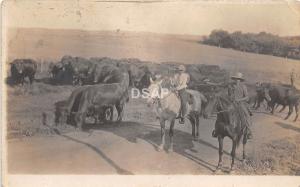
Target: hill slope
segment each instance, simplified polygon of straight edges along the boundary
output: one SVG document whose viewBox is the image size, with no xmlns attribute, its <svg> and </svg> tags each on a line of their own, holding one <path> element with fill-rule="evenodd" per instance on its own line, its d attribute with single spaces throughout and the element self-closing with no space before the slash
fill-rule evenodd
<svg viewBox="0 0 300 187">
<path fill-rule="evenodd" d="M 121 32 L 99 31 L 61 30 L 39 29 L 10 29 L 8 32 L 8 41 L 7 45 L 8 49 L 8 62 L 16 58 L 33 58 L 39 60 L 58 60 L 64 55 L 68 55 L 88 57 L 97 56 L 106 56 L 114 58 L 137 58 L 144 60 L 158 62 L 174 61 L 178 62 L 187 63 L 212 64 L 219 65 L 232 72 L 237 71 L 241 71 L 252 81 L 270 81 L 274 82 L 278 81 L 285 82 L 289 82 L 289 75 L 293 67 L 300 77 L 300 61 L 270 56 L 247 53 L 226 49 L 202 45 L 198 43 L 200 36 L 192 36 L 164 35 L 149 33 Z"/>
</svg>

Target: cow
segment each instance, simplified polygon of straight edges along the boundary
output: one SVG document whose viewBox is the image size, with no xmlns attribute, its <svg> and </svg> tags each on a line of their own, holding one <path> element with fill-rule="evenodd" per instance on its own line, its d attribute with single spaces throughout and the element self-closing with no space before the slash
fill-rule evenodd
<svg viewBox="0 0 300 187">
<path fill-rule="evenodd" d="M 269 95 L 269 90 L 270 86 L 267 84 L 257 84 L 256 87 L 256 93 L 254 97 L 249 98 L 249 102 L 247 103 L 253 103 L 253 106 L 252 106 L 256 111 L 259 107 L 260 108 L 261 103 L 263 103 L 263 101 L 266 101 L 267 103 L 271 101 L 271 99 Z"/>
<path fill-rule="evenodd" d="M 71 68 L 72 68 L 73 78 L 73 85 L 81 85 L 83 84 L 83 80 L 87 75 L 88 72 L 90 68 L 93 64 L 90 61 L 90 60 L 80 57 L 72 57 L 66 56 L 62 58 L 62 62 L 65 66 L 65 64 L 70 64 Z"/>
<path fill-rule="evenodd" d="M 22 84 L 23 86 L 25 78 L 28 77 L 30 84 L 32 84 L 34 80 L 36 71 L 37 71 L 37 62 L 31 59 L 15 59 L 11 64 L 11 77 L 15 84 Z"/>
<path fill-rule="evenodd" d="M 49 65 L 48 69 L 48 73 L 49 73 L 52 79 L 55 79 L 57 76 L 59 72 L 63 70 L 63 66 L 62 63 L 58 62 L 59 63 L 55 63 L 51 62 Z"/>
<path fill-rule="evenodd" d="M 299 90 L 295 91 L 294 89 L 294 91 L 289 89 L 290 90 L 286 90 L 286 93 L 285 98 L 286 102 L 289 107 L 289 111 L 287 116 L 286 116 L 285 120 L 287 120 L 293 112 L 293 108 L 295 108 L 296 115 L 294 121 L 295 122 L 297 121 L 300 103 L 300 92 Z"/>
<path fill-rule="evenodd" d="M 123 109 L 125 104 L 129 99 L 128 93 L 129 81 L 129 76 L 127 71 L 121 72 L 122 77 L 122 81 L 118 83 L 102 84 L 93 85 L 88 87 L 80 92 L 79 102 L 78 109 L 77 113 L 75 115 L 75 119 L 77 127 L 81 129 L 90 108 L 95 108 L 97 113 L 103 113 L 104 109 L 111 108 L 114 106 L 116 107 L 118 113 L 118 117 L 117 121 L 121 121 L 123 116 Z"/>
<path fill-rule="evenodd" d="M 285 119 L 288 119 L 292 112 L 293 112 L 293 108 L 295 108 L 296 114 L 295 122 L 297 119 L 298 115 L 300 91 L 295 88 L 290 86 L 280 85 L 275 85 L 270 88 L 269 93 L 271 100 L 268 104 L 271 108 L 271 113 L 274 114 L 274 110 L 276 103 L 277 105 L 281 105 L 283 106 L 281 110 L 278 112 L 282 112 L 286 107 L 287 106 L 289 106 L 289 110 L 288 114 Z"/>
<path fill-rule="evenodd" d="M 64 111 L 60 112 L 58 112 L 57 116 L 63 116 L 59 113 L 63 113 L 67 115 L 71 121 L 73 121 L 75 116 L 73 115 L 78 112 L 79 108 L 79 102 L 82 96 L 84 91 L 90 88 L 93 85 L 86 85 L 78 88 L 73 91 L 68 100 Z M 93 116 L 95 117 L 95 121 L 104 116 L 107 120 L 109 115 L 110 117 L 109 121 L 110 120 L 112 120 L 113 114 L 113 110 L 114 104 L 109 104 L 111 105 L 93 105 L 89 106 L 86 110 L 87 110 L 85 114 L 87 116 Z M 129 76 L 126 69 L 122 68 L 119 68 L 115 73 L 109 74 L 102 80 L 105 81 L 100 83 L 102 84 L 96 84 L 99 85 L 103 84 L 108 85 L 117 83 L 120 84 L 125 84 L 121 86 L 125 86 L 126 90 L 128 89 L 129 83 Z M 117 110 L 121 111 L 120 107 L 123 108 L 124 103 L 129 101 L 129 96 L 127 91 L 124 91 L 120 102 L 118 106 L 116 106 Z M 67 117 L 62 117 L 65 118 Z"/>
<path fill-rule="evenodd" d="M 123 109 L 125 104 L 128 99 L 128 92 L 127 87 L 125 90 L 123 84 L 121 83 L 114 83 L 110 84 L 104 84 L 94 85 L 92 86 L 87 89 L 83 90 L 79 103 L 78 111 L 75 118 L 76 124 L 79 129 L 81 129 L 84 123 L 86 115 L 90 107 L 91 108 L 97 108 L 101 110 L 101 109 L 115 106 L 117 110 L 118 114 L 118 118 L 117 121 L 121 121 L 123 116 Z"/>
<path fill-rule="evenodd" d="M 130 76 L 130 72 L 128 70 L 125 66 L 119 66 L 119 67 L 109 64 L 94 64 L 89 70 L 87 74 L 88 80 L 92 82 L 91 84 L 111 83 L 118 83 L 122 81 L 123 77 L 122 72 L 127 72 L 128 74 L 128 76 Z"/>
</svg>

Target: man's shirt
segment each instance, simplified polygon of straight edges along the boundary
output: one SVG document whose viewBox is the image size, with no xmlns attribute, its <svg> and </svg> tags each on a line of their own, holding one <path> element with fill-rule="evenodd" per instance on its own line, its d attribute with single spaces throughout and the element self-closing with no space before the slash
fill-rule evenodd
<svg viewBox="0 0 300 187">
<path fill-rule="evenodd" d="M 248 97 L 248 93 L 246 85 L 245 85 L 241 83 L 238 85 L 231 85 L 231 88 L 228 89 L 228 92 L 229 96 L 234 97 L 235 100 L 238 100 L 245 97 Z"/>
<path fill-rule="evenodd" d="M 188 83 L 190 79 L 190 78 L 189 74 L 185 73 L 182 73 L 178 75 L 177 78 L 177 85 L 176 90 L 180 90 L 186 88 Z"/>
</svg>

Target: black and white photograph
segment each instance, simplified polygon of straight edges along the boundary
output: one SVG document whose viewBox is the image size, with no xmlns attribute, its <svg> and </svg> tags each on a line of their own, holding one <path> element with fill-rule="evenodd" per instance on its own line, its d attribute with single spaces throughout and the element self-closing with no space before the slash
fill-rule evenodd
<svg viewBox="0 0 300 187">
<path fill-rule="evenodd" d="M 256 176 L 294 176 L 295 186 L 299 186 L 300 164 L 300 1 L 237 1 L 135 0 L 131 1 L 53 0 L 7 0 L 2 2 L 2 136 L 4 179 L 9 175 L 59 175 L 134 176 L 145 175 L 150 177 L 158 175 L 169 176 Z M 5 186 L 16 186 L 8 178 Z"/>
</svg>

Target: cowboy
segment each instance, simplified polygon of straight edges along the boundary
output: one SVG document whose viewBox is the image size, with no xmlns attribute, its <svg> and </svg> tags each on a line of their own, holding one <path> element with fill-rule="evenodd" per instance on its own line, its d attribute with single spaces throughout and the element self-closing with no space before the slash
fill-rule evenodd
<svg viewBox="0 0 300 187">
<path fill-rule="evenodd" d="M 295 81 L 296 77 L 297 77 L 294 69 L 293 68 L 290 74 L 290 78 L 291 86 L 294 87 L 295 87 Z"/>
<path fill-rule="evenodd" d="M 178 72 L 175 76 L 176 82 L 175 89 L 177 92 L 180 98 L 181 102 L 181 106 L 179 114 L 179 122 L 180 124 L 184 124 L 185 119 L 187 115 L 187 108 L 188 96 L 186 91 L 187 85 L 190 80 L 190 78 L 189 74 L 186 73 L 186 69 L 184 65 L 180 65 L 178 68 Z"/>
<path fill-rule="evenodd" d="M 252 115 L 247 103 L 247 102 L 249 98 L 247 88 L 245 84 L 243 83 L 244 81 L 243 74 L 238 72 L 233 76 L 231 76 L 231 78 L 233 82 L 233 84 L 230 84 L 228 88 L 228 94 L 235 104 L 235 107 L 237 107 L 242 121 L 246 124 L 247 138 L 248 139 L 252 139 L 252 133 L 250 129 L 250 127 L 252 123 L 250 117 Z M 216 134 L 215 129 L 212 134 L 213 137 L 216 137 Z"/>
</svg>

